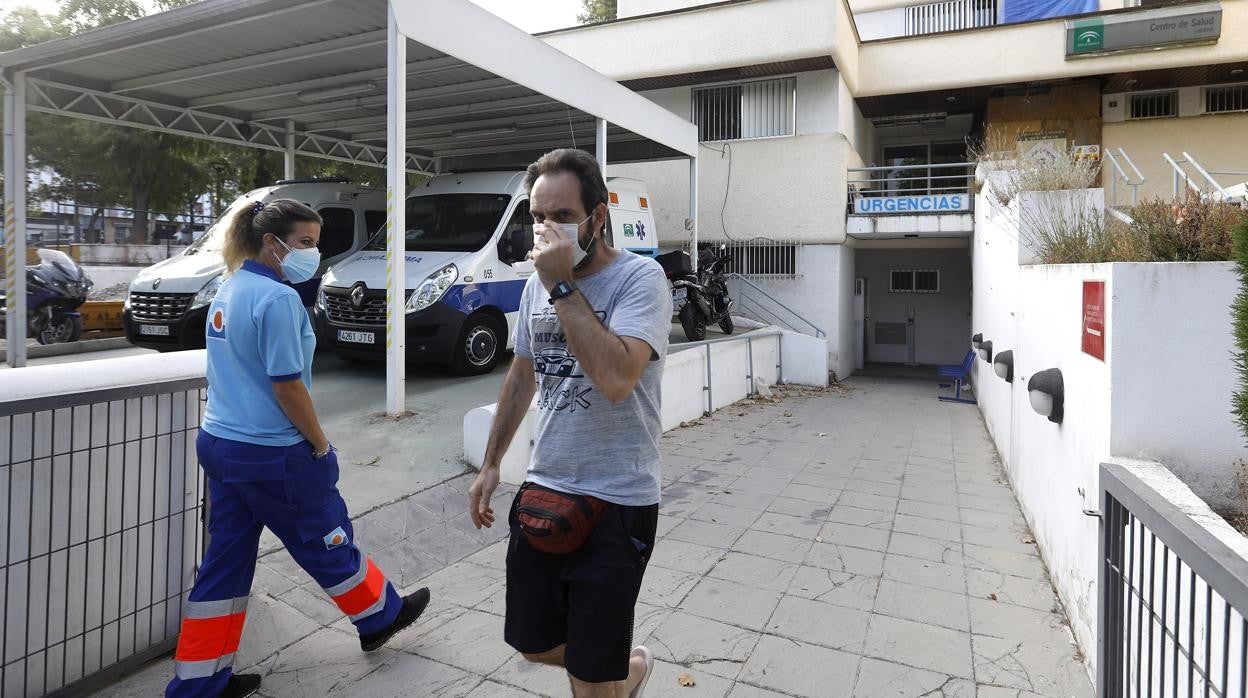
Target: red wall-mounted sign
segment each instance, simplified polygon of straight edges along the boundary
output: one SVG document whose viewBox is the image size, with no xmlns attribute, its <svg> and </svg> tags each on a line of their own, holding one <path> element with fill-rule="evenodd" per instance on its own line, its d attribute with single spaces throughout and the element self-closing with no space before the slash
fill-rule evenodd
<svg viewBox="0 0 1248 698">
<path fill-rule="evenodd" d="M 1105 332 L 1106 320 L 1105 281 L 1083 281 L 1082 335 L 1082 351 L 1103 361 L 1105 357 Z"/>
</svg>

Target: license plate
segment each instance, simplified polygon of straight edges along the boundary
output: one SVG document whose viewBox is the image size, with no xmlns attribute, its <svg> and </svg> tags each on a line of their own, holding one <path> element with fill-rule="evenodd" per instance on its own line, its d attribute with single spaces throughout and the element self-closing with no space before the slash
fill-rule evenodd
<svg viewBox="0 0 1248 698">
<path fill-rule="evenodd" d="M 140 325 L 139 332 L 141 335 L 160 336 L 170 336 L 170 328 L 166 325 Z"/>
<path fill-rule="evenodd" d="M 687 296 L 687 289 L 683 288 L 673 288 L 672 291 L 672 295 L 673 301 L 681 301 L 686 300 Z"/>
<path fill-rule="evenodd" d="M 365 344 L 373 344 L 375 335 L 371 332 L 360 332 L 356 331 L 338 330 L 338 340 L 342 342 Z"/>
</svg>

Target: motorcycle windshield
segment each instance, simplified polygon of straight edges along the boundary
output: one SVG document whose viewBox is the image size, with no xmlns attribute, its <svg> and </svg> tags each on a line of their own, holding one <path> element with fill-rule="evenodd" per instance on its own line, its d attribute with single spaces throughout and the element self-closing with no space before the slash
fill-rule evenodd
<svg viewBox="0 0 1248 698">
<path fill-rule="evenodd" d="M 40 276 L 48 280 L 73 281 L 81 281 L 84 277 L 84 272 L 71 257 L 59 250 L 40 248 L 35 251 L 41 261 L 36 270 Z"/>
</svg>

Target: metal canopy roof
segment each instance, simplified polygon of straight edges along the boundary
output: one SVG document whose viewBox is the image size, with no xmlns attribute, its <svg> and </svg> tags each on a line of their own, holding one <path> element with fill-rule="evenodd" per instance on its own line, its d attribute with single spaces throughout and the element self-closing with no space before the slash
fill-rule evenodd
<svg viewBox="0 0 1248 698">
<path fill-rule="evenodd" d="M 383 0 L 206 0 L 201 3 L 62 40 L 0 54 L 0 66 L 7 74 L 26 73 L 28 109 L 275 150 L 293 149 L 297 154 L 374 165 L 385 163 L 387 110 L 387 2 Z M 425 172 L 437 171 L 440 157 L 464 163 L 476 155 L 505 153 L 528 154 L 566 145 L 591 143 L 595 138 L 595 116 L 611 123 L 608 140 L 619 143 L 621 159 L 696 156 L 695 127 L 465 0 L 409 0 L 394 3 L 400 32 L 407 36 L 407 168 Z"/>
</svg>

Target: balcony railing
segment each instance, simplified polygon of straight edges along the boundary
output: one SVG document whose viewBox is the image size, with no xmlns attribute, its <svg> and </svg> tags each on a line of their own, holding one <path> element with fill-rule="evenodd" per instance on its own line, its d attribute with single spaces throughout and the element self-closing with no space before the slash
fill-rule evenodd
<svg viewBox="0 0 1248 698">
<path fill-rule="evenodd" d="M 848 215 L 911 215 L 967 213 L 973 210 L 974 163 L 951 163 L 896 166 L 849 168 Z"/>
</svg>

